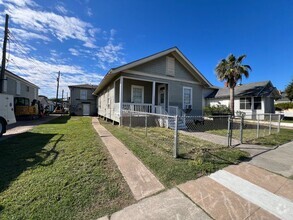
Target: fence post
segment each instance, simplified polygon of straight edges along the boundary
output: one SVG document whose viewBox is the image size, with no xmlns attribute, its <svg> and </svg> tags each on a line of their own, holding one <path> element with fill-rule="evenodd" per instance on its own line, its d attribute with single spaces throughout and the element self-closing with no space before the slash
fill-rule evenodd
<svg viewBox="0 0 293 220">
<path fill-rule="evenodd" d="M 281 132 L 280 131 L 280 127 L 281 119 L 281 115 L 279 113 L 278 118 L 278 128 L 277 133 Z"/>
<path fill-rule="evenodd" d="M 240 129 L 240 144 L 243 144 L 243 128 L 244 120 L 244 116 L 245 115 L 241 114 Z"/>
<path fill-rule="evenodd" d="M 229 115 L 228 118 L 228 127 L 227 132 L 228 146 L 229 148 L 231 145 L 231 115 Z"/>
<path fill-rule="evenodd" d="M 129 116 L 130 114 L 130 117 L 129 120 L 130 118 L 129 123 L 129 131 L 131 129 L 132 125 L 132 115 L 131 110 Z"/>
<path fill-rule="evenodd" d="M 147 138 L 147 125 L 148 127 L 147 122 L 147 113 L 145 116 L 145 135 Z"/>
<path fill-rule="evenodd" d="M 175 118 L 174 133 L 174 146 L 173 153 L 173 157 L 176 158 L 178 157 L 178 115 L 177 115 L 173 118 Z"/>
<path fill-rule="evenodd" d="M 260 124 L 259 119 L 259 114 L 255 115 L 257 116 L 257 138 L 259 138 L 259 128 Z"/>
<path fill-rule="evenodd" d="M 270 112 L 269 123 L 269 135 L 271 135 L 271 128 L 272 118 L 272 114 Z"/>
</svg>

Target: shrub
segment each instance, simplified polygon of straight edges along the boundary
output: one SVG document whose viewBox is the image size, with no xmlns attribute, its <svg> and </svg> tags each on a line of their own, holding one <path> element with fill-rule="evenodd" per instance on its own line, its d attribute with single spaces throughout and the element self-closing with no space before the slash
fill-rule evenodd
<svg viewBox="0 0 293 220">
<path fill-rule="evenodd" d="M 281 103 L 275 104 L 275 109 L 278 110 L 285 110 L 293 108 L 293 102 L 288 102 L 284 103 Z"/>
<path fill-rule="evenodd" d="M 204 108 L 204 112 L 206 116 L 211 115 L 224 115 L 231 114 L 231 112 L 229 108 L 227 106 L 223 105 L 219 105 L 215 106 L 208 106 Z"/>
</svg>

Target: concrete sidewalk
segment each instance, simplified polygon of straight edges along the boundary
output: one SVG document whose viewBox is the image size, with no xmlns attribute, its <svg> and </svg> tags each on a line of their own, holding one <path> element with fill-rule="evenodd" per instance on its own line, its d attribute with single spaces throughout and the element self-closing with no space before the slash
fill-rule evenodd
<svg viewBox="0 0 293 220">
<path fill-rule="evenodd" d="M 272 173 L 263 169 L 245 163 L 238 165 L 233 165 L 218 171 L 208 176 L 179 185 L 178 188 L 190 198 L 213 218 L 216 219 L 273 219 L 292 219 L 293 213 L 293 181 Z"/>
<path fill-rule="evenodd" d="M 221 219 L 226 220 L 243 219 L 292 219 L 293 213 L 293 181 L 284 177 L 271 172 L 269 168 L 275 163 L 276 166 L 283 161 L 290 164 L 286 172 L 290 172 L 292 167 L 293 141 L 270 151 L 266 151 L 268 148 L 263 149 L 256 145 L 243 145 L 247 148 L 250 147 L 254 156 L 249 163 L 245 162 L 238 165 L 231 165 L 210 175 L 184 183 L 172 189 L 142 199 L 137 203 L 123 209 L 109 216 L 104 216 L 98 220 L 121 219 L 142 219 L 160 220 L 179 219 Z M 100 131 L 100 136 L 105 139 L 105 143 L 110 134 L 96 121 L 93 121 L 94 126 Z M 122 154 L 120 163 L 128 163 L 129 158 Z M 117 143 L 113 142 L 112 150 L 117 151 L 115 147 Z M 263 165 L 264 169 L 257 167 Z M 261 154 L 257 155 L 260 151 Z M 271 171 L 276 172 L 276 170 Z"/>
<path fill-rule="evenodd" d="M 155 176 L 145 167 L 143 163 L 134 156 L 132 152 L 127 149 L 123 143 L 122 143 L 100 124 L 97 118 L 92 118 L 92 123 L 94 128 L 97 132 L 113 158 L 126 181 L 130 188 L 136 200 L 139 200 L 146 197 L 154 194 L 164 189 L 165 188 Z"/>
<path fill-rule="evenodd" d="M 280 174 L 287 177 L 293 177 L 293 141 L 290 142 L 282 145 L 277 148 L 276 148 L 265 153 L 260 154 L 252 158 L 252 160 L 248 163 L 250 163 L 259 167 L 261 167 L 272 172 Z"/>
<path fill-rule="evenodd" d="M 218 135 L 212 134 L 205 132 L 192 132 L 180 131 L 182 134 L 194 137 L 199 139 L 226 146 L 228 145 L 228 141 L 227 137 Z M 232 145 L 236 146 L 236 148 L 240 149 L 249 153 L 251 158 L 255 156 L 274 149 L 269 147 L 259 145 L 247 144 L 240 144 L 239 140 L 232 139 Z"/>
<path fill-rule="evenodd" d="M 195 132 L 179 131 L 181 133 L 185 135 L 186 135 L 198 138 L 199 139 L 211 142 L 216 144 L 225 145 L 223 146 L 228 146 L 228 138 L 224 136 L 217 135 L 205 132 Z M 236 145 L 240 143 L 238 142 L 240 141 L 232 139 L 232 145 Z"/>
<path fill-rule="evenodd" d="M 250 163 L 268 170 L 281 175 L 288 177 L 293 176 L 293 141 L 289 142 L 289 143 L 282 145 L 278 147 L 268 147 L 259 145 L 247 144 L 241 144 L 236 146 L 235 148 L 248 152 L 250 155 L 251 159 Z M 217 144 L 226 145 L 227 147 L 227 137 L 222 136 L 208 133 L 204 132 L 193 132 L 179 131 L 183 134 L 191 136 L 207 141 Z M 240 142 L 234 139 L 232 142 L 233 145 Z"/>
</svg>

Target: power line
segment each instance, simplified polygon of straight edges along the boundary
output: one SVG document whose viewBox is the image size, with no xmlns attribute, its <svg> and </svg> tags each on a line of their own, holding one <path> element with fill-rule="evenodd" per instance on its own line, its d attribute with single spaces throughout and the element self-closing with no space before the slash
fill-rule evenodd
<svg viewBox="0 0 293 220">
<path fill-rule="evenodd" d="M 35 57 L 34 59 L 32 56 L 28 55 L 27 51 L 26 51 L 27 49 L 23 47 L 21 43 L 16 39 L 15 35 L 11 32 L 10 33 L 11 38 L 12 36 L 11 40 L 17 48 L 18 49 L 20 53 L 22 53 L 25 58 L 29 60 L 33 63 L 35 68 L 39 71 L 42 72 L 46 72 L 48 71 L 43 68 L 43 67 L 36 63 Z"/>
</svg>

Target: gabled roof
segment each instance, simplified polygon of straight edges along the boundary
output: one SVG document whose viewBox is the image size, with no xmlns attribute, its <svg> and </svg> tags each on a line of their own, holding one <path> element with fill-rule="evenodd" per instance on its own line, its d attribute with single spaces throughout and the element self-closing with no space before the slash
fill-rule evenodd
<svg viewBox="0 0 293 220">
<path fill-rule="evenodd" d="M 274 87 L 270 81 L 265 81 L 261 82 L 256 82 L 247 84 L 243 84 L 235 87 L 234 92 L 235 97 L 264 97 L 268 96 L 272 94 L 275 98 L 279 97 L 279 93 L 277 89 Z M 224 88 L 220 88 L 216 90 L 206 97 L 207 98 L 229 98 L 230 96 L 229 89 L 230 88 L 226 87 Z"/>
<path fill-rule="evenodd" d="M 199 78 L 202 83 L 206 85 L 208 87 L 213 87 L 213 86 L 200 72 L 183 54 L 177 47 L 173 47 L 168 49 L 154 54 L 137 60 L 118 67 L 110 69 L 96 89 L 93 94 L 97 94 L 115 78 L 118 74 L 122 72 L 130 69 L 134 67 L 148 62 L 154 60 L 158 58 L 166 55 L 171 54 L 184 66 L 189 69 L 191 73 L 195 78 Z"/>
<path fill-rule="evenodd" d="M 23 83 L 27 83 L 26 84 L 39 89 L 40 88 L 36 85 L 21 77 L 17 75 L 6 69 L 5 70 L 5 74 L 8 76 L 13 77 L 13 78 L 23 82 Z"/>
<path fill-rule="evenodd" d="M 81 84 L 77 85 L 70 85 L 67 87 L 72 88 L 79 88 L 90 89 L 94 89 L 98 86 L 97 85 L 85 84 Z"/>
</svg>

